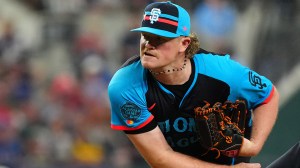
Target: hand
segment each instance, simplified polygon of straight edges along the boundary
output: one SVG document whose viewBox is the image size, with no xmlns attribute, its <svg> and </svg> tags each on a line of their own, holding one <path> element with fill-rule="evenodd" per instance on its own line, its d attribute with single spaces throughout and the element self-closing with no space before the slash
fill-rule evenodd
<svg viewBox="0 0 300 168">
<path fill-rule="evenodd" d="M 239 164 L 231 166 L 233 168 L 261 168 L 261 165 L 258 163 L 239 163 Z"/>
</svg>

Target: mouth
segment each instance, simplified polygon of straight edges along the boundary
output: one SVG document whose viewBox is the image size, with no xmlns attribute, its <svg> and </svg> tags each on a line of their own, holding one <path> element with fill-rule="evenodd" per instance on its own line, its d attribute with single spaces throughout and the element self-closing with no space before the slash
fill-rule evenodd
<svg viewBox="0 0 300 168">
<path fill-rule="evenodd" d="M 150 56 L 153 57 L 154 55 L 152 53 L 148 52 L 144 52 L 145 57 L 146 56 Z"/>
</svg>

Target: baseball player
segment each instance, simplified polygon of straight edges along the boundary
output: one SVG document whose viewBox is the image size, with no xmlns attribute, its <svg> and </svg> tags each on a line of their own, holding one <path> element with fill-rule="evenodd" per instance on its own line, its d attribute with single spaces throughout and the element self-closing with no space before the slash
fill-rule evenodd
<svg viewBox="0 0 300 168">
<path fill-rule="evenodd" d="M 108 87 L 111 110 L 111 129 L 124 131 L 136 148 L 151 167 L 160 167 L 167 168 L 182 167 L 186 168 L 193 167 L 229 167 L 233 165 L 237 167 L 260 167 L 260 163 L 250 163 L 250 157 L 258 154 L 262 148 L 275 122 L 277 116 L 279 95 L 275 87 L 270 80 L 263 76 L 231 59 L 229 55 L 222 55 L 206 51 L 200 48 L 198 39 L 190 30 L 190 18 L 188 12 L 179 5 L 169 2 L 155 2 L 148 5 L 144 11 L 141 27 L 131 30 L 141 33 L 140 44 L 140 55 L 130 58 L 114 75 Z M 248 110 L 245 128 L 245 135 L 242 139 L 242 144 L 237 153 L 231 156 L 222 154 L 216 158 L 215 152 L 207 152 L 196 134 L 195 121 L 193 117 L 194 109 L 204 108 L 208 105 L 218 102 L 233 101 L 240 99 L 246 100 Z"/>
</svg>

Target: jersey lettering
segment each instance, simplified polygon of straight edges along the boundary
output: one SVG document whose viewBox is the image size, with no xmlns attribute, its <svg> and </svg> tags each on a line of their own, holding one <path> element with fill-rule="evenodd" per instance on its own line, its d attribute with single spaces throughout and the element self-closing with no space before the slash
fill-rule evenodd
<svg viewBox="0 0 300 168">
<path fill-rule="evenodd" d="M 166 139 L 168 143 L 171 147 L 181 147 L 181 148 L 185 147 L 190 146 L 190 145 L 195 143 L 198 142 L 199 139 L 195 136 L 190 137 L 186 138 L 182 138 L 178 140 L 177 141 L 172 138 L 173 137 L 168 136 L 167 138 L 166 136 Z"/>
<path fill-rule="evenodd" d="M 170 132 L 170 127 L 169 120 L 164 121 L 166 122 L 158 122 L 158 125 L 162 132 Z"/>
<path fill-rule="evenodd" d="M 176 119 L 175 120 L 172 126 L 172 129 L 180 133 L 188 131 L 190 132 L 194 132 L 196 129 L 195 125 L 195 121 L 194 118 L 188 118 L 188 119 L 181 117 L 180 117 Z M 171 131 L 170 120 L 165 120 L 167 121 L 159 122 L 158 121 L 158 125 L 163 133 L 167 133 Z"/>
</svg>

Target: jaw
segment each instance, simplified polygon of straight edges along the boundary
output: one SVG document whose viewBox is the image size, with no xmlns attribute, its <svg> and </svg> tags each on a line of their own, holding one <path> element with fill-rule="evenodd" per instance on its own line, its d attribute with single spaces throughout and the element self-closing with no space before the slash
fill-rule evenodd
<svg viewBox="0 0 300 168">
<path fill-rule="evenodd" d="M 158 63 L 159 65 L 159 59 L 158 61 L 157 57 L 152 56 L 144 54 L 144 55 L 141 56 L 141 62 L 144 67 L 148 69 L 151 69 L 157 67 Z"/>
</svg>

